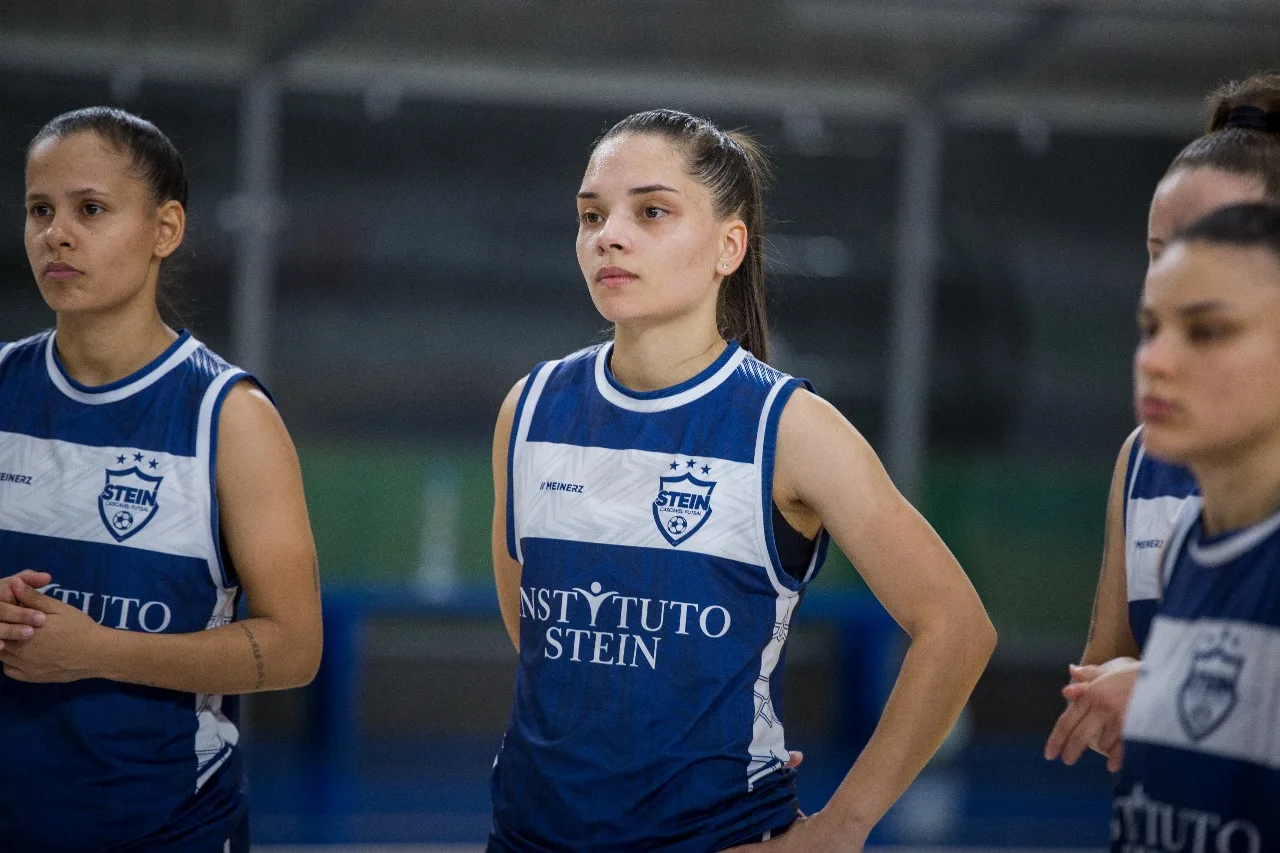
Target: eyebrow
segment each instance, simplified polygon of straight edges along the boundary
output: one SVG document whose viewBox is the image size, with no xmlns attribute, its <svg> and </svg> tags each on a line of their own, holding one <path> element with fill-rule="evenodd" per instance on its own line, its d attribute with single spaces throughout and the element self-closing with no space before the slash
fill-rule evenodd
<svg viewBox="0 0 1280 853">
<path fill-rule="evenodd" d="M 1190 317 L 1201 314 L 1217 311 L 1226 310 L 1228 307 L 1227 303 L 1221 300 L 1207 300 L 1193 303 L 1177 307 L 1177 313 L 1184 317 Z"/>
<path fill-rule="evenodd" d="M 679 194 L 678 190 L 672 187 L 661 184 L 650 184 L 630 189 L 628 194 L 632 196 L 645 195 L 657 192 L 667 192 Z M 577 198 L 582 199 L 595 199 L 599 197 L 598 193 L 587 191 L 582 191 L 577 194 Z"/>
<path fill-rule="evenodd" d="M 1174 309 L 1175 313 L 1184 318 L 1194 317 L 1202 314 L 1230 309 L 1228 305 L 1224 300 L 1205 300 L 1180 306 Z M 1139 310 L 1139 316 L 1146 316 L 1156 313 L 1153 309 L 1147 306 L 1141 306 Z"/>
<path fill-rule="evenodd" d="M 95 196 L 104 197 L 110 195 L 106 191 L 98 188 L 86 187 L 71 191 L 69 195 L 76 197 L 86 197 Z M 28 201 L 35 200 L 40 200 L 50 198 L 46 193 L 29 193 L 26 197 Z"/>
</svg>

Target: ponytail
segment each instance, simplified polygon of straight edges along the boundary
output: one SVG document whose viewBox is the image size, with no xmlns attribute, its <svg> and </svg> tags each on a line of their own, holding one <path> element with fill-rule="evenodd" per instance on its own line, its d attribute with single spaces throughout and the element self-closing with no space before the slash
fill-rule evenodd
<svg viewBox="0 0 1280 853">
<path fill-rule="evenodd" d="M 1268 197 L 1280 200 L 1280 74 L 1259 74 L 1242 81 L 1228 83 L 1213 91 L 1208 98 L 1210 117 L 1205 134 L 1188 144 L 1172 162 L 1165 175 L 1187 168 L 1209 168 L 1254 178 L 1264 187 Z"/>
</svg>

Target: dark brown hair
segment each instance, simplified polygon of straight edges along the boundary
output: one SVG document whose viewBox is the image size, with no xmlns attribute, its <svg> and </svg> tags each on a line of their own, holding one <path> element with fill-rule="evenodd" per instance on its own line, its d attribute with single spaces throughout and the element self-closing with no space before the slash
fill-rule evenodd
<svg viewBox="0 0 1280 853">
<path fill-rule="evenodd" d="M 747 251 L 739 268 L 721 282 L 717 305 L 717 326 L 722 338 L 736 340 L 759 360 L 768 361 L 768 328 L 765 294 L 763 240 L 764 221 L 763 192 L 771 176 L 770 165 L 759 144 L 749 136 L 737 131 L 723 131 L 707 120 L 674 110 L 658 109 L 634 114 L 618 122 L 592 145 L 592 154 L 604 141 L 630 133 L 646 133 L 661 136 L 675 143 L 686 157 L 688 173 L 712 194 L 715 215 L 724 221 L 732 217 L 743 219 L 748 231 Z"/>
<path fill-rule="evenodd" d="M 1280 199 L 1280 74 L 1256 74 L 1244 80 L 1227 83 L 1211 92 L 1207 99 L 1211 115 L 1205 134 L 1189 143 L 1175 158 L 1166 172 L 1166 176 L 1181 169 L 1204 167 L 1256 178 L 1264 187 L 1268 197 Z"/>
<path fill-rule="evenodd" d="M 147 187 L 156 206 L 175 199 L 185 208 L 187 202 L 188 182 L 184 163 L 176 147 L 154 124 L 124 110 L 110 107 L 97 106 L 78 109 L 59 115 L 44 125 L 32 139 L 27 148 L 27 160 L 36 146 L 50 139 L 62 139 L 79 132 L 93 133 L 117 151 L 130 159 L 136 175 Z M 157 306 L 164 321 L 174 327 L 183 325 L 177 303 L 176 284 L 168 273 L 172 265 L 162 264 L 162 272 L 157 287 Z"/>
<path fill-rule="evenodd" d="M 1173 242 L 1200 242 L 1238 246 L 1247 248 L 1256 247 L 1268 249 L 1280 260 L 1280 205 L 1263 203 L 1247 203 L 1222 207 L 1204 216 L 1175 236 Z"/>
</svg>

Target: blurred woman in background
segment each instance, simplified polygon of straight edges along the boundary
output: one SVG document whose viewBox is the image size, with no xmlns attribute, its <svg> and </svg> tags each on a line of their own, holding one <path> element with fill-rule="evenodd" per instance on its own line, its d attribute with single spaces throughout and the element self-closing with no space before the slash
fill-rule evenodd
<svg viewBox="0 0 1280 853">
<path fill-rule="evenodd" d="M 933 754 L 962 708 L 994 647 L 994 631 L 968 578 L 930 526 L 897 492 L 866 440 L 807 385 L 768 366 L 762 246 L 765 161 L 754 141 L 683 113 L 659 109 L 625 118 L 596 142 L 578 196 L 578 259 L 596 309 L 614 325 L 614 340 L 538 366 L 514 387 L 501 408 L 493 445 L 495 572 L 503 620 L 520 657 L 513 714 L 494 766 L 492 850 L 720 850 L 753 842 L 771 850 L 860 850 L 870 830 Z M 784 740 L 780 699 L 785 640 L 800 597 L 823 563 L 829 531 L 913 642 L 876 732 L 824 810 L 800 817 Z"/>
<path fill-rule="evenodd" d="M 57 116 L 34 136 L 26 157 L 26 251 L 40 293 L 57 318 L 54 329 L 0 348 L 0 576 L 0 725 L 5 737 L 5 773 L 0 775 L 0 846 L 7 850 L 236 852 L 248 849 L 247 799 L 230 694 L 298 686 L 313 679 L 321 653 L 318 570 L 296 453 L 276 409 L 257 381 L 163 321 L 157 302 L 161 267 L 184 240 L 187 179 L 181 156 L 156 126 L 124 111 L 92 107 Z M 248 619 L 236 619 L 241 595 L 247 599 Z"/>
<path fill-rule="evenodd" d="M 1275 734 L 1280 715 L 1280 411 L 1280 205 L 1250 204 L 1218 209 L 1174 238 L 1148 273 L 1139 314 L 1142 337 L 1136 356 L 1135 398 L 1146 448 L 1154 456 L 1189 468 L 1198 491 L 1178 515 L 1157 567 L 1161 598 L 1143 654 L 1142 671 L 1126 710 L 1122 742 L 1111 753 L 1123 760 L 1115 796 L 1111 835 L 1112 851 L 1165 850 L 1262 851 L 1280 849 L 1280 743 Z"/>
<path fill-rule="evenodd" d="M 1066 694 L 1070 702 L 1047 741 L 1044 756 L 1073 764 L 1090 745 L 1107 755 L 1120 738 L 1122 711 L 1137 674 L 1138 662 L 1160 595 L 1157 560 L 1175 517 L 1196 496 L 1196 485 L 1189 469 L 1147 454 L 1141 425 L 1123 444 L 1115 466 L 1107 505 L 1104 552 L 1087 643 L 1079 666 L 1071 666 Z M 1280 199 L 1280 75 L 1258 75 L 1217 88 L 1208 98 L 1211 114 L 1206 133 L 1186 146 L 1174 159 L 1156 189 L 1150 208 L 1147 238 L 1149 262 L 1154 264 L 1175 234 L 1212 210 L 1233 203 Z"/>
</svg>

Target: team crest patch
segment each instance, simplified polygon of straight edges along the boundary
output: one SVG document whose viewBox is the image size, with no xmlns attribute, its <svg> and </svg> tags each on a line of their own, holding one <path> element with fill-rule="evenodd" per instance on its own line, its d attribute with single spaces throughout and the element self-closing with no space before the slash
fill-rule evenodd
<svg viewBox="0 0 1280 853">
<path fill-rule="evenodd" d="M 1199 741 L 1218 729 L 1231 713 L 1237 702 L 1237 684 L 1245 659 L 1228 652 L 1227 645 L 1238 646 L 1239 640 L 1224 633 L 1218 642 L 1211 642 L 1208 648 L 1194 654 L 1189 672 L 1181 687 L 1178 698 L 1178 717 L 1185 731 L 1192 740 Z"/>
<path fill-rule="evenodd" d="M 163 477 L 145 474 L 137 466 L 124 470 L 106 470 L 106 480 L 104 488 L 97 499 L 101 518 L 107 530 L 118 542 L 122 542 L 138 532 L 153 518 L 158 509 L 158 491 Z"/>
<path fill-rule="evenodd" d="M 677 546 L 703 526 L 712 514 L 711 497 L 716 482 L 698 479 L 690 471 L 674 476 L 660 476 L 659 492 L 652 505 L 655 522 L 659 530 L 671 545 Z M 691 459 L 689 468 L 696 467 Z M 709 465 L 702 468 L 709 473 Z"/>
</svg>

